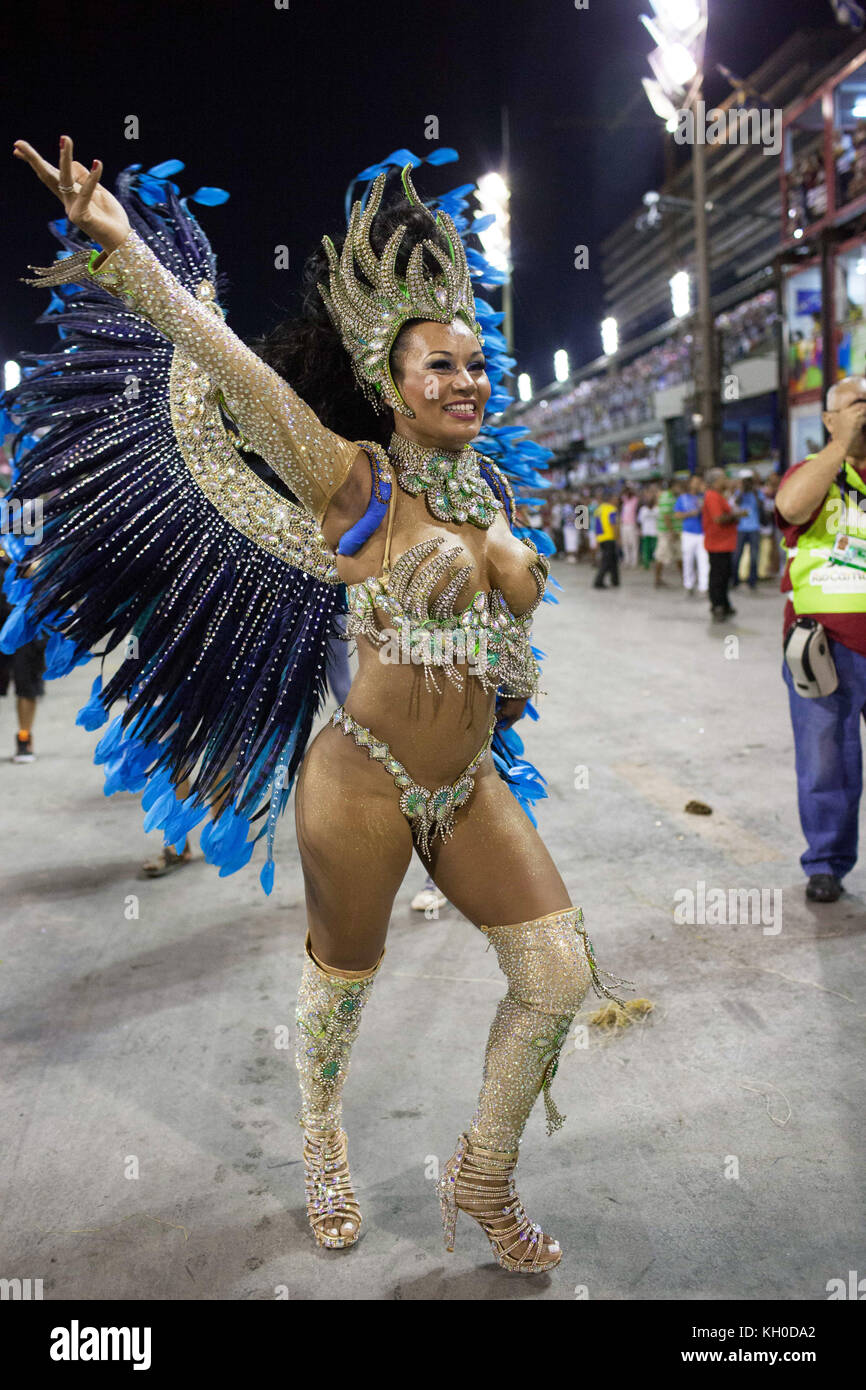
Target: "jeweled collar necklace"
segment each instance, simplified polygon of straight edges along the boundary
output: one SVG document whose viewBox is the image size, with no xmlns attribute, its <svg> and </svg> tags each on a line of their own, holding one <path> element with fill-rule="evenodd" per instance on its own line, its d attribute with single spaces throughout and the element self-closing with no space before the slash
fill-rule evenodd
<svg viewBox="0 0 866 1390">
<path fill-rule="evenodd" d="M 414 496 L 424 492 L 429 510 L 438 520 L 461 523 L 467 521 L 484 530 L 490 527 L 502 505 L 480 472 L 479 456 L 468 444 L 460 450 L 454 451 L 421 445 L 393 432 L 387 451 L 396 464 L 398 483 L 403 490 Z"/>
</svg>

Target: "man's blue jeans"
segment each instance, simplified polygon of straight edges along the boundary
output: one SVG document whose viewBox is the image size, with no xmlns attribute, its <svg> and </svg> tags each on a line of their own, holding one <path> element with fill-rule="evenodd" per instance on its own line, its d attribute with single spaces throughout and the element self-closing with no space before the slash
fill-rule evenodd
<svg viewBox="0 0 866 1390">
<path fill-rule="evenodd" d="M 840 681 L 836 691 L 827 697 L 805 698 L 796 692 L 788 666 L 783 661 L 783 676 L 788 687 L 795 746 L 800 821 L 808 846 L 800 861 L 807 875 L 830 874 L 840 879 L 856 864 L 858 844 L 858 817 L 862 783 L 861 719 L 866 705 L 866 657 L 831 639 L 829 643 Z"/>
<path fill-rule="evenodd" d="M 742 531 L 738 533 L 737 547 L 733 567 L 731 587 L 737 587 L 739 583 L 739 574 L 741 558 L 747 544 L 750 549 L 749 572 L 748 584 L 750 588 L 756 588 L 758 581 L 758 574 L 761 534 L 759 529 L 751 531 Z"/>
</svg>

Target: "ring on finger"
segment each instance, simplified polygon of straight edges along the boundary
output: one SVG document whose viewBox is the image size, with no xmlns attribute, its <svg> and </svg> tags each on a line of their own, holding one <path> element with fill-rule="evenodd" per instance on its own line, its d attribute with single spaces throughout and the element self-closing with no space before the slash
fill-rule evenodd
<svg viewBox="0 0 866 1390">
<path fill-rule="evenodd" d="M 76 193 L 80 191 L 80 186 L 76 183 L 71 186 L 66 186 L 58 184 L 59 191 L 70 193 Z"/>
</svg>

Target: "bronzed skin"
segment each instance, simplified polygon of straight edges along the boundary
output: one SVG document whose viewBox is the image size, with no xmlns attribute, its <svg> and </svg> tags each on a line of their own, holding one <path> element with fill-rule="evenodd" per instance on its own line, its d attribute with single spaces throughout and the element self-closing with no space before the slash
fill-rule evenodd
<svg viewBox="0 0 866 1390">
<path fill-rule="evenodd" d="M 346 735 L 328 723 L 313 740 L 301 767 L 296 794 L 296 823 L 313 949 L 320 958 L 341 968 L 363 970 L 376 963 L 384 946 L 394 902 L 412 857 L 413 841 L 391 777 Z M 474 924 L 507 924 L 530 920 L 571 905 L 570 896 L 543 841 L 496 771 L 489 751 L 476 774 L 474 792 L 448 840 L 435 836 L 429 857 L 419 854 L 440 890 Z M 358 641 L 358 670 L 345 703 L 346 710 L 385 741 L 413 778 L 431 789 L 455 779 L 485 742 L 496 699 L 469 675 L 460 693 L 439 673 L 440 694 L 427 690 L 421 666 L 382 663 L 368 640 Z M 449 325 L 425 322 L 411 326 L 402 336 L 406 351 L 392 365 L 396 383 L 417 419 L 395 415 L 395 430 L 418 443 L 456 449 L 476 437 L 490 389 L 478 341 L 461 321 Z M 456 536 L 471 555 L 475 570 L 454 605 L 462 610 L 478 588 L 501 587 L 514 613 L 526 612 L 538 592 L 528 566 L 528 549 L 513 535 L 501 514 L 486 531 L 468 524 L 440 523 L 428 510 L 425 498 L 398 491 L 390 560 L 429 535 Z M 342 534 L 364 514 L 371 491 L 369 460 L 363 452 L 323 518 L 322 533 L 335 550 Z M 386 528 L 384 522 L 354 557 L 337 557 L 340 576 L 349 584 L 382 572 Z M 477 401 L 476 421 L 455 421 L 444 408 L 454 400 Z M 510 701 L 505 715 L 518 718 L 525 701 Z M 542 1239 L 554 1263 L 559 1248 L 546 1234 Z M 433 590 L 433 599 L 448 581 L 445 576 Z"/>
<path fill-rule="evenodd" d="M 384 945 L 392 906 L 414 848 L 391 777 L 346 735 L 328 724 L 311 744 L 301 772 L 296 799 L 296 821 L 307 886 L 308 908 L 316 955 L 345 969 L 363 969 L 375 963 Z M 571 905 L 568 893 L 540 837 L 497 774 L 489 753 L 477 773 L 474 793 L 448 841 L 435 836 L 426 865 L 441 890 L 476 925 L 525 921 Z M 484 744 L 496 700 L 470 675 L 459 692 L 439 673 L 440 694 L 426 688 L 422 666 L 382 662 L 368 640 L 358 642 L 359 669 L 346 701 L 347 711 L 385 741 L 416 781 L 432 789 L 456 778 Z M 395 430 L 420 443 L 455 449 L 477 437 L 490 389 L 478 340 L 460 320 L 447 325 L 424 321 L 407 328 L 393 369 L 399 390 L 417 418 L 395 415 Z M 407 548 L 430 536 L 457 537 L 474 562 L 474 573 L 454 605 L 463 609 L 477 590 L 501 587 L 514 612 L 526 612 L 538 592 L 529 569 L 530 555 L 500 514 L 487 531 L 467 523 L 443 523 L 432 516 L 423 497 L 398 491 L 391 549 L 391 563 Z M 323 518 L 322 533 L 335 549 L 341 535 L 364 513 L 370 493 L 370 463 L 363 453 Z M 382 572 L 386 528 L 384 522 L 354 557 L 337 557 L 340 576 L 349 584 Z M 455 401 L 474 401 L 477 415 L 471 422 L 455 419 L 446 408 Z M 520 714 L 524 701 L 512 701 L 508 713 Z M 448 581 L 444 576 L 433 591 L 434 598 Z"/>
<path fill-rule="evenodd" d="M 319 959 L 336 968 L 361 971 L 373 966 L 382 953 L 394 901 L 411 859 L 413 841 L 391 777 L 347 736 L 328 723 L 310 744 L 296 786 L 296 826 L 304 876 L 312 948 Z M 477 773 L 473 797 L 457 816 L 454 834 L 447 842 L 436 836 L 426 867 L 454 907 L 474 924 L 504 925 L 526 921 L 572 906 L 570 896 L 542 840 L 496 772 L 489 752 Z M 460 694 L 440 675 L 441 694 L 427 692 L 421 666 L 381 663 L 369 642 L 359 641 L 359 671 L 346 702 L 347 710 L 386 742 L 416 780 L 432 789 L 455 779 L 485 741 L 496 700 L 471 675 Z M 477 437 L 490 390 L 479 342 L 461 320 L 446 325 L 424 321 L 406 328 L 392 362 L 394 378 L 415 419 L 397 415 L 395 429 L 420 444 L 455 449 Z M 436 521 L 423 498 L 398 492 L 391 559 L 429 535 L 458 535 L 476 568 L 456 606 L 465 608 L 475 590 L 500 587 L 515 614 L 527 611 L 536 594 L 529 553 L 500 515 L 488 530 Z M 73 159 L 72 140 L 61 136 L 59 166 L 53 166 L 25 141 L 15 141 L 14 152 L 62 202 L 66 216 L 109 252 L 122 244 L 130 226 L 123 206 L 100 184 L 102 164 L 96 159 L 90 170 Z M 335 549 L 342 534 L 363 515 L 370 495 L 370 462 L 362 451 L 321 521 L 325 539 Z M 381 572 L 385 538 L 384 524 L 354 556 L 339 558 L 340 577 L 350 583 Z M 448 413 L 449 403 L 472 400 L 477 405 L 473 419 L 461 420 Z M 350 1234 L 354 1223 L 335 1223 L 329 1232 Z M 512 701 L 505 714 L 517 718 L 524 702 Z"/>
</svg>

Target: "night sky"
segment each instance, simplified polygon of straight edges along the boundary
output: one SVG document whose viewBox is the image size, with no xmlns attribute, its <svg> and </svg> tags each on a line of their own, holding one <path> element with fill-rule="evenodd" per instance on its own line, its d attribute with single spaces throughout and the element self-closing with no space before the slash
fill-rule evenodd
<svg viewBox="0 0 866 1390">
<path fill-rule="evenodd" d="M 228 204 L 198 212 L 231 282 L 226 301 L 230 323 L 242 337 L 253 337 L 292 311 L 303 259 L 324 232 L 342 228 L 345 187 L 360 169 L 404 145 L 420 156 L 431 151 L 423 129 L 426 116 L 438 115 L 440 143 L 458 148 L 460 163 L 417 172 L 422 197 L 474 179 L 500 164 L 500 107 L 510 110 L 515 322 L 518 363 L 540 385 L 552 379 L 552 349 L 566 346 L 575 365 L 597 356 L 603 306 L 599 244 L 662 176 L 662 129 L 640 87 L 652 41 L 637 19 L 647 0 L 589 0 L 588 10 L 575 10 L 573 0 L 511 0 L 345 3 L 291 0 L 286 11 L 269 0 L 212 0 L 200 5 L 31 0 L 3 36 L 4 146 L 8 158 L 0 233 L 4 271 L 0 353 L 47 349 L 52 331 L 32 324 L 46 296 L 17 282 L 28 265 L 51 261 L 55 244 L 44 226 L 60 205 L 11 154 L 13 138 L 25 138 L 55 163 L 59 134 L 72 135 L 79 160 L 103 159 L 107 186 L 123 165 L 182 158 L 181 192 L 214 183 L 232 193 Z M 829 0 L 711 0 L 707 66 L 718 60 L 744 76 L 799 25 L 835 24 Z M 590 247 L 590 271 L 573 269 L 573 246 Z M 290 247 L 290 269 L 274 270 L 273 247 Z M 139 117 L 140 140 L 124 139 L 124 117 Z M 706 88 L 711 101 L 728 95 L 726 82 L 714 78 Z"/>
</svg>

